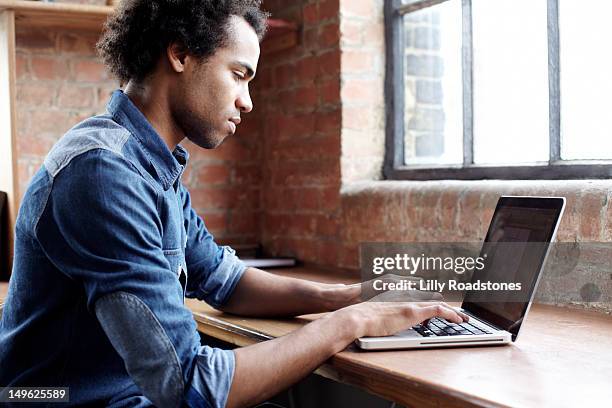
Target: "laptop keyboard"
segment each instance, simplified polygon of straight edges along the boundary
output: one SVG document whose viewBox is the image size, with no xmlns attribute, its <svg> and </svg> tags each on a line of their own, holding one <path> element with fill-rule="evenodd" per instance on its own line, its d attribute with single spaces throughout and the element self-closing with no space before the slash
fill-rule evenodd
<svg viewBox="0 0 612 408">
<path fill-rule="evenodd" d="M 420 324 L 412 328 L 424 337 L 441 336 L 466 335 L 492 334 L 491 332 L 483 328 L 480 328 L 468 322 L 458 324 L 447 322 L 446 320 L 437 318 L 429 319 L 429 323 L 425 325 Z"/>
</svg>

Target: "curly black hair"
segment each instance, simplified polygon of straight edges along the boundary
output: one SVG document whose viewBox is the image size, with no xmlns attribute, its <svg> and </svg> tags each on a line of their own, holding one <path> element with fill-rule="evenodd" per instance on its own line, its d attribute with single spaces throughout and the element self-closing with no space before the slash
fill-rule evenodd
<svg viewBox="0 0 612 408">
<path fill-rule="evenodd" d="M 261 0 L 123 0 L 115 13 L 107 22 L 102 36 L 97 46 L 100 55 L 111 72 L 123 83 L 133 79 L 139 81 L 145 78 L 154 68 L 158 60 L 169 44 L 176 42 L 181 43 L 191 54 L 204 59 L 212 55 L 219 48 L 225 45 L 230 35 L 227 28 L 231 16 L 243 17 L 253 28 L 261 42 L 266 30 L 268 14 L 260 9 Z"/>
</svg>

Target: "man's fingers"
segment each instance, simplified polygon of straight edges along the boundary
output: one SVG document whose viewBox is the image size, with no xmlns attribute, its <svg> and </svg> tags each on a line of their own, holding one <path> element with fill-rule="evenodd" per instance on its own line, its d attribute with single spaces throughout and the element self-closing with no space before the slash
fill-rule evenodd
<svg viewBox="0 0 612 408">
<path fill-rule="evenodd" d="M 451 308 L 442 304 L 438 304 L 436 305 L 426 306 L 421 308 L 420 311 L 421 316 L 419 317 L 421 321 L 429 320 L 434 317 L 441 317 L 447 320 L 458 324 L 463 322 L 464 318 L 457 312 Z"/>
</svg>

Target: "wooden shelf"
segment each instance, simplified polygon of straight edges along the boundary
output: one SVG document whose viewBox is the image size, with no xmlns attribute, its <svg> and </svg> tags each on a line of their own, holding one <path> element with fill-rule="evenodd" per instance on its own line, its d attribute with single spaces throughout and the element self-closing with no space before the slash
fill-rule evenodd
<svg viewBox="0 0 612 408">
<path fill-rule="evenodd" d="M 103 24 L 114 9 L 110 6 L 100 6 L 62 3 L 48 3 L 32 1 L 16 0 L 0 0 L 0 10 L 12 10 L 15 14 L 15 22 L 17 26 L 36 27 L 51 27 L 77 29 L 92 30 L 101 30 Z"/>
<path fill-rule="evenodd" d="M 114 10 L 113 6 L 102 6 L 60 3 L 47 3 L 34 1 L 16 0 L 0 0 L 0 10 L 12 10 L 15 15 L 15 24 L 20 27 L 42 27 L 63 28 L 94 31 L 101 30 L 105 21 Z M 262 46 L 262 54 L 269 54 L 293 47 L 297 44 L 297 27 L 295 23 L 270 18 L 268 32 Z"/>
</svg>

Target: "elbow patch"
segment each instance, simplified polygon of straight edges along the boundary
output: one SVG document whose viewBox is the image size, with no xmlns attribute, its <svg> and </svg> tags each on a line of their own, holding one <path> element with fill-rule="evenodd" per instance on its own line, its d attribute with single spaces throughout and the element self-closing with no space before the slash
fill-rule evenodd
<svg viewBox="0 0 612 408">
<path fill-rule="evenodd" d="M 104 296 L 95 302 L 95 313 L 102 327 L 115 349 L 124 361 L 127 372 L 146 397 L 150 399 L 156 406 L 165 407 L 180 407 L 183 397 L 184 385 L 179 358 L 174 347 L 160 323 L 148 306 L 136 296 L 125 292 L 117 292 Z"/>
</svg>

